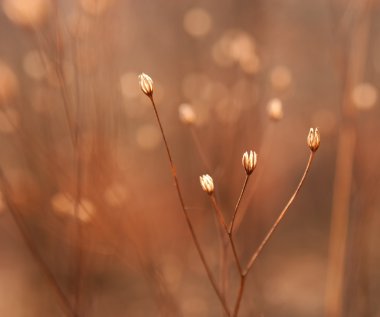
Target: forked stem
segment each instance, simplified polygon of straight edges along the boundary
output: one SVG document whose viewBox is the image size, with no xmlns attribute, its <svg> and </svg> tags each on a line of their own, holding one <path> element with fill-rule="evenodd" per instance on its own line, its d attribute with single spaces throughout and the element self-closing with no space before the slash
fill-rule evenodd
<svg viewBox="0 0 380 317">
<path fill-rule="evenodd" d="M 238 314 L 241 301 L 242 297 L 244 291 L 245 279 L 250 270 L 263 249 L 267 244 L 276 229 L 283 219 L 290 207 L 294 201 L 299 191 L 302 186 L 307 175 L 310 169 L 311 164 L 313 160 L 315 152 L 311 151 L 305 170 L 301 178 L 295 191 L 287 203 L 274 223 L 259 246 L 256 250 L 252 255 L 246 267 L 246 268 L 242 274 L 238 295 L 233 312 L 233 316 L 236 317 Z"/>
<path fill-rule="evenodd" d="M 149 97 L 153 106 L 155 114 L 161 133 L 162 138 L 164 142 L 165 146 L 171 169 L 172 175 L 175 185 L 177 193 L 186 222 L 191 234 L 194 243 L 201 260 L 211 284 L 218 298 L 222 305 L 227 316 L 230 316 L 230 312 L 227 304 L 224 297 L 221 293 L 213 276 L 210 268 L 207 263 L 206 259 L 202 250 L 189 216 L 185 206 L 182 194 L 177 176 L 176 171 L 168 144 L 155 103 L 152 95 L 147 97 Z"/>
<path fill-rule="evenodd" d="M 309 157 L 305 170 L 295 191 L 287 203 L 274 223 L 261 243 L 253 255 L 252 255 L 244 273 L 244 275 L 248 275 L 247 274 L 252 267 L 254 263 L 258 256 L 266 245 L 276 229 L 280 223 L 283 219 L 289 209 L 289 208 L 294 201 L 299 191 L 303 184 L 307 174 L 308 174 L 312 162 L 314 157 L 314 152 L 311 151 Z"/>
</svg>

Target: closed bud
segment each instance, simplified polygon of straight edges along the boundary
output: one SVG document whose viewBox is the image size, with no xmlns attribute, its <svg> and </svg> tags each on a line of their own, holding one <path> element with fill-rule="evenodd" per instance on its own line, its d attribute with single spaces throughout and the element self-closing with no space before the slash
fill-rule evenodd
<svg viewBox="0 0 380 317">
<path fill-rule="evenodd" d="M 314 128 L 316 129 L 311 128 L 308 135 L 307 139 L 307 143 L 312 152 L 314 152 L 319 148 L 320 144 L 320 134 L 317 128 Z"/>
<path fill-rule="evenodd" d="M 210 195 L 214 192 L 214 186 L 213 179 L 207 174 L 205 175 L 200 176 L 200 183 L 203 190 L 204 191 Z"/>
<path fill-rule="evenodd" d="M 141 89 L 147 96 L 151 98 L 153 94 L 153 81 L 147 74 L 143 73 L 142 72 L 139 76 L 139 84 Z"/>
<path fill-rule="evenodd" d="M 249 175 L 253 172 L 257 164 L 257 156 L 256 152 L 252 151 L 246 151 L 243 155 L 242 160 L 242 164 L 248 176 Z"/>
</svg>

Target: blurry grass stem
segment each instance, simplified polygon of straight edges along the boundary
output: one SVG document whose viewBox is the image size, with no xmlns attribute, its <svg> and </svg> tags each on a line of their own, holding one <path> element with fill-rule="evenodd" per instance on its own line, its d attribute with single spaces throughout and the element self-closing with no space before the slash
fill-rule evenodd
<svg viewBox="0 0 380 317">
<path fill-rule="evenodd" d="M 338 64 L 342 81 L 343 91 L 341 106 L 342 121 L 338 137 L 337 152 L 335 166 L 336 166 L 334 180 L 331 213 L 331 219 L 327 276 L 325 300 L 326 317 L 339 317 L 347 315 L 344 308 L 346 261 L 348 233 L 353 172 L 357 138 L 356 118 L 357 112 L 351 98 L 351 93 L 355 86 L 363 80 L 363 74 L 365 70 L 369 44 L 369 36 L 371 29 L 372 0 L 354 1 L 355 9 L 350 15 L 346 14 L 352 18 L 347 29 L 341 38 L 335 39 L 341 42 L 337 52 L 338 56 L 343 62 Z"/>
<path fill-rule="evenodd" d="M 0 167 L 0 178 L 3 195 L 7 206 L 12 217 L 18 229 L 25 244 L 29 250 L 32 256 L 38 265 L 45 276 L 52 291 L 56 296 L 59 302 L 61 309 L 65 316 L 70 317 L 78 317 L 78 316 L 71 306 L 69 301 L 59 285 L 56 279 L 47 265 L 39 253 L 35 245 L 29 235 L 26 227 L 23 222 L 22 218 L 10 199 L 10 187 L 6 179 L 2 169 Z"/>
</svg>

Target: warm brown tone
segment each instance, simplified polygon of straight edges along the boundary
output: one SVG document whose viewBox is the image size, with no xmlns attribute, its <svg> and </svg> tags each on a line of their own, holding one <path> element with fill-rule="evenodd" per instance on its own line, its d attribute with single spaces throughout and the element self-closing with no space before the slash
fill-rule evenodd
<svg viewBox="0 0 380 317">
<path fill-rule="evenodd" d="M 80 317 L 129 316 L 212 317 L 216 316 L 345 317 L 376 317 L 380 316 L 379 225 L 380 154 L 377 133 L 380 122 L 378 94 L 380 65 L 378 60 L 379 4 L 373 0 L 285 1 L 211 0 L 204 1 L 60 0 L 0 0 L 0 316 L 21 317 L 47 316 Z"/>
</svg>

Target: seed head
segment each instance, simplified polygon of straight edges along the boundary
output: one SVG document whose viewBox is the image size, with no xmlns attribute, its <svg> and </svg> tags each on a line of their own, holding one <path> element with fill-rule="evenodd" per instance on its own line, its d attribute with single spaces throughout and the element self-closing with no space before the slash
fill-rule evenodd
<svg viewBox="0 0 380 317">
<path fill-rule="evenodd" d="M 184 124 L 188 124 L 189 125 L 194 124 L 196 117 L 195 113 L 191 105 L 184 103 L 179 106 L 179 115 L 180 119 Z"/>
<path fill-rule="evenodd" d="M 200 183 L 203 190 L 204 191 L 210 195 L 214 192 L 214 186 L 213 179 L 207 174 L 200 176 Z"/>
<path fill-rule="evenodd" d="M 139 78 L 139 82 L 141 90 L 149 97 L 151 98 L 153 94 L 153 81 L 147 74 L 143 73 L 142 73 L 138 76 Z"/>
<path fill-rule="evenodd" d="M 319 148 L 320 144 L 320 134 L 317 128 L 314 128 L 316 129 L 311 128 L 308 135 L 307 139 L 307 143 L 312 152 L 314 152 Z"/>
<path fill-rule="evenodd" d="M 242 160 L 242 164 L 248 176 L 249 175 L 253 172 L 257 164 L 257 156 L 256 152 L 252 151 L 246 151 L 243 155 Z"/>
</svg>

